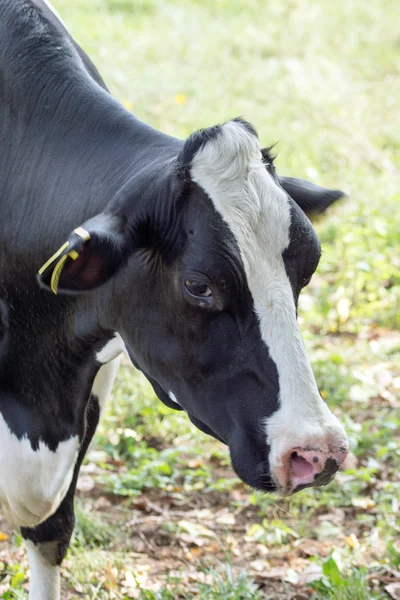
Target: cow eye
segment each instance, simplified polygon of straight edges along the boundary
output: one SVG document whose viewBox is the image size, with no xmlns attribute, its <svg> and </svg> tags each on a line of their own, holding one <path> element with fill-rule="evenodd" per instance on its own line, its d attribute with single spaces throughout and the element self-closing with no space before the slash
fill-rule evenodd
<svg viewBox="0 0 400 600">
<path fill-rule="evenodd" d="M 186 279 L 185 282 L 185 287 L 189 294 L 195 297 L 200 298 L 209 298 L 212 296 L 212 292 L 210 288 L 207 283 L 193 280 Z"/>
</svg>

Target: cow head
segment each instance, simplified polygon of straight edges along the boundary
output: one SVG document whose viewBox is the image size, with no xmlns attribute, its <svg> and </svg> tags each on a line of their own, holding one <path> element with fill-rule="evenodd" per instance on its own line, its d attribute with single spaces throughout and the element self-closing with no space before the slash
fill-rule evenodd
<svg viewBox="0 0 400 600">
<path fill-rule="evenodd" d="M 121 334 L 132 360 L 147 375 L 159 397 L 168 405 L 185 410 L 195 426 L 228 444 L 234 469 L 243 480 L 255 488 L 289 494 L 305 487 L 328 483 L 347 454 L 346 432 L 321 398 L 304 348 L 297 321 L 297 302 L 300 291 L 310 280 L 320 259 L 320 247 L 315 231 L 300 206 L 323 211 L 339 195 L 298 180 L 277 178 L 269 152 L 262 153 L 256 131 L 245 121 L 237 120 L 192 134 L 174 159 L 154 166 L 154 173 L 132 179 L 110 204 L 106 211 L 82 225 L 89 238 L 72 233 L 62 271 L 57 274 L 59 292 L 72 293 L 94 289 L 107 281 L 110 291 L 108 309 L 113 315 L 113 327 Z M 48 285 L 54 268 L 50 265 L 41 276 L 42 285 Z"/>
</svg>

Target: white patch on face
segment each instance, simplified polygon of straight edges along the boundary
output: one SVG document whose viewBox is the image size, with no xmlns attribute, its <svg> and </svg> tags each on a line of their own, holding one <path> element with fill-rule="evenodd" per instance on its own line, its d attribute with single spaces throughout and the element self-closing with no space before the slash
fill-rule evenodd
<svg viewBox="0 0 400 600">
<path fill-rule="evenodd" d="M 60 600 L 60 568 L 57 566 L 53 566 L 48 563 L 45 558 L 40 552 L 40 547 L 29 540 L 26 540 L 26 546 L 28 555 L 30 571 L 29 600 Z"/>
<path fill-rule="evenodd" d="M 169 398 L 175 403 L 179 406 L 180 406 L 180 405 L 175 395 L 171 390 L 168 394 Z"/>
<path fill-rule="evenodd" d="M 121 354 L 127 351 L 124 343 L 120 335 L 116 332 L 111 340 L 109 340 L 105 346 L 96 354 L 96 358 L 97 362 L 101 364 L 105 364 L 111 361 Z"/>
<path fill-rule="evenodd" d="M 272 474 L 276 476 L 286 452 L 295 447 L 322 446 L 335 439 L 339 445 L 346 439 L 344 429 L 321 398 L 305 351 L 297 322 L 295 305 L 291 285 L 286 273 L 282 254 L 288 246 L 291 218 L 288 196 L 273 180 L 262 161 L 259 140 L 240 123 L 229 122 L 222 125 L 222 133 L 204 145 L 195 155 L 191 167 L 191 177 L 208 195 L 237 241 L 260 326 L 261 336 L 278 371 L 280 393 L 279 398 L 279 409 L 265 421 L 267 440 L 271 447 L 269 459 Z"/>
<path fill-rule="evenodd" d="M 92 393 L 97 397 L 101 412 L 103 411 L 108 398 L 110 396 L 115 378 L 117 373 L 120 362 L 120 358 L 119 356 L 107 364 L 101 366 L 95 378 L 92 388 Z"/>
<path fill-rule="evenodd" d="M 68 31 L 66 24 L 64 22 L 57 11 L 56 10 L 50 3 L 48 0 L 43 0 L 43 1 L 49 9 L 60 22 L 67 31 Z"/>
<path fill-rule="evenodd" d="M 71 481 L 80 446 L 78 436 L 74 436 L 67 440 L 59 443 L 55 453 L 43 442 L 39 441 L 39 448 L 34 451 L 28 438 L 18 439 L 12 432 L 0 412 L 0 512 L 9 523 L 13 525 L 31 527 L 36 526 L 55 512 L 68 491 Z"/>
</svg>

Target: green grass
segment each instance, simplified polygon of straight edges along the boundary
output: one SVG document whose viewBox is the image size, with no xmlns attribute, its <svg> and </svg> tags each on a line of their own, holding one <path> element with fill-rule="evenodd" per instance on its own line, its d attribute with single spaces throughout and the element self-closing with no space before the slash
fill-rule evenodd
<svg viewBox="0 0 400 600">
<path fill-rule="evenodd" d="M 257 587 L 245 571 L 243 571 L 236 575 L 233 572 L 229 563 L 221 566 L 220 570 L 212 569 L 207 569 L 204 573 L 204 578 L 207 582 L 198 584 L 196 592 L 196 597 L 200 600 L 261 600 L 261 596 Z M 178 596 L 188 600 L 193 596 L 181 593 L 184 586 L 184 578 L 176 577 L 170 579 L 168 587 L 164 588 L 159 592 L 153 592 L 150 590 L 141 589 L 141 600 L 175 600 Z"/>
<path fill-rule="evenodd" d="M 374 600 L 370 592 L 366 577 L 366 570 L 353 568 L 349 573 L 344 576 L 335 561 L 332 557 L 323 564 L 323 579 L 313 585 L 318 591 L 312 596 L 312 600 Z"/>
<path fill-rule="evenodd" d="M 75 505 L 75 514 L 76 520 L 74 532 L 74 538 L 73 543 L 76 548 L 80 548 L 84 550 L 88 548 L 91 549 L 102 547 L 109 547 L 118 536 L 116 530 L 97 515 L 92 513 L 89 507 L 85 505 L 82 501 L 77 499 Z"/>
<path fill-rule="evenodd" d="M 93 478 L 95 489 L 79 498 L 76 534 L 63 569 L 64 598 L 161 600 L 199 598 L 203 600 L 283 600 L 298 592 L 295 583 L 308 566 L 319 569 L 317 579 L 302 586 L 313 600 L 380 600 L 387 597 L 384 587 L 399 567 L 400 429 L 399 405 L 400 387 L 400 116 L 399 5 L 397 0 L 349 0 L 345 3 L 323 0 L 53 0 L 76 39 L 94 60 L 114 95 L 145 122 L 182 139 L 196 129 L 242 115 L 255 125 L 265 146 L 277 142 L 277 172 L 345 190 L 348 196 L 315 224 L 323 245 L 323 256 L 316 276 L 300 298 L 299 320 L 322 394 L 346 427 L 357 462 L 326 488 L 306 491 L 284 500 L 249 491 L 232 475 L 226 450 L 191 426 L 184 413 L 169 410 L 154 397 L 150 385 L 125 365 L 83 470 Z M 0 596 L 9 599 L 26 598 L 26 561 L 10 544 L 9 558 L 0 563 Z"/>
</svg>

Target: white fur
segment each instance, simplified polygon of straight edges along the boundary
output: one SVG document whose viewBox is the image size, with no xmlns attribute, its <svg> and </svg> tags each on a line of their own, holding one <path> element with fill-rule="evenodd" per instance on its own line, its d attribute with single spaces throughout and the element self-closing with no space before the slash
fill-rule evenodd
<svg viewBox="0 0 400 600">
<path fill-rule="evenodd" d="M 196 154 L 192 162 L 191 171 L 192 179 L 203 188 L 234 235 L 239 247 L 260 327 L 261 335 L 277 368 L 279 378 L 280 400 L 279 409 L 265 421 L 268 443 L 272 446 L 269 458 L 272 474 L 280 467 L 280 463 L 286 452 L 293 447 L 314 444 L 322 445 L 326 438 L 336 437 L 339 445 L 346 439 L 344 430 L 320 396 L 303 344 L 297 322 L 295 305 L 289 280 L 286 274 L 282 254 L 288 246 L 291 219 L 289 201 L 285 193 L 274 181 L 267 171 L 262 161 L 259 140 L 240 123 L 230 122 L 223 124 L 221 134 L 207 143 Z"/>
<path fill-rule="evenodd" d="M 120 362 L 120 355 L 127 350 L 126 349 L 124 342 L 118 333 L 115 333 L 113 338 L 96 354 L 96 360 L 103 365 L 99 370 L 93 383 L 92 392 L 97 398 L 99 403 L 101 412 L 103 411 L 107 400 L 112 390 L 113 385 L 118 369 Z"/>
<path fill-rule="evenodd" d="M 107 363 L 111 361 L 121 354 L 127 351 L 124 343 L 122 339 L 118 333 L 115 333 L 113 338 L 107 342 L 107 344 L 96 354 L 96 358 L 97 362 L 103 364 Z"/>
<path fill-rule="evenodd" d="M 26 438 L 18 439 L 9 428 L 2 415 L 0 413 L 0 512 L 8 522 L 15 525 L 32 527 L 37 525 L 55 512 L 67 492 L 70 485 L 79 449 L 78 435 L 59 443 L 55 453 L 41 440 L 37 450 L 33 450 L 30 441 Z"/>
<path fill-rule="evenodd" d="M 119 356 L 110 362 L 100 367 L 93 384 L 92 389 L 92 393 L 97 397 L 101 412 L 103 411 L 108 398 L 110 396 L 115 378 L 117 373 L 120 362 L 120 358 Z"/>
<path fill-rule="evenodd" d="M 36 546 L 32 541 L 26 539 L 26 546 L 28 555 L 30 570 L 29 600 L 60 600 L 60 568 L 49 564 L 45 558 L 40 552 L 40 546 Z"/>
</svg>

